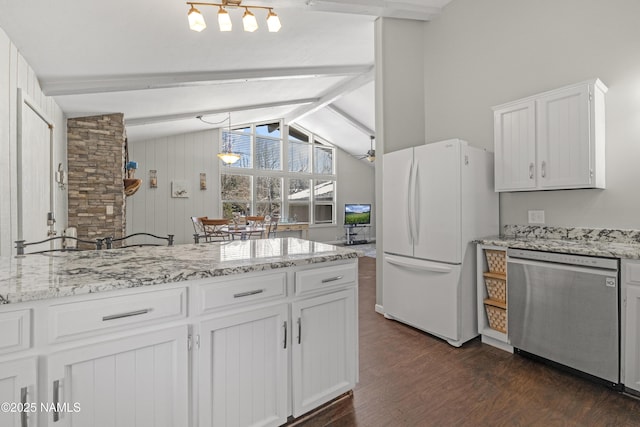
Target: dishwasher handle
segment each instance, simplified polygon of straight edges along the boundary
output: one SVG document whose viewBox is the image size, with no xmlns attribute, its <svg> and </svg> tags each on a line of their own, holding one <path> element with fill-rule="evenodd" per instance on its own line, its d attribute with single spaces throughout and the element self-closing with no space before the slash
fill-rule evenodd
<svg viewBox="0 0 640 427">
<path fill-rule="evenodd" d="M 539 261 L 510 257 L 507 262 L 507 264 L 519 264 L 558 270 L 567 271 L 605 276 L 617 275 L 617 270 L 593 267 L 585 267 L 574 265 Z"/>
</svg>

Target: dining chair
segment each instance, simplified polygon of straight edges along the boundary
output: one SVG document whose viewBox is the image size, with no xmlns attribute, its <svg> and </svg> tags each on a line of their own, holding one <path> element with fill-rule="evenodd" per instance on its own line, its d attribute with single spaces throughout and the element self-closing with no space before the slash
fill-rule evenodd
<svg viewBox="0 0 640 427">
<path fill-rule="evenodd" d="M 40 254 L 54 252 L 64 252 L 81 251 L 82 249 L 78 248 L 78 243 L 82 243 L 87 245 L 91 245 L 97 250 L 102 249 L 102 239 L 97 239 L 92 241 L 88 240 L 80 239 L 76 237 L 63 235 L 61 236 L 54 236 L 40 241 L 32 242 L 27 242 L 24 240 L 19 240 L 15 241 L 16 255 L 21 256 L 33 254 Z M 44 245 L 48 243 L 50 248 L 38 250 L 30 252 L 25 252 L 25 249 L 30 246 Z M 51 244 L 57 241 L 61 241 L 61 247 L 52 249 Z"/>
<path fill-rule="evenodd" d="M 206 235 L 204 226 L 201 220 L 208 219 L 206 216 L 202 217 L 192 216 L 191 218 L 194 231 L 193 237 L 194 239 L 194 243 L 199 243 L 201 239 L 206 241 Z"/>
<path fill-rule="evenodd" d="M 247 230 L 243 237 L 245 239 L 255 239 L 264 238 L 266 233 L 265 222 L 265 216 L 247 216 Z"/>
<path fill-rule="evenodd" d="M 230 240 L 230 236 L 228 231 L 229 219 L 216 219 L 202 218 L 201 221 L 204 231 L 204 237 L 206 242 L 223 241 Z M 196 243 L 200 243 L 197 240 Z M 195 240 L 195 234 L 194 237 Z"/>
<path fill-rule="evenodd" d="M 269 238 L 276 237 L 278 222 L 280 218 L 280 217 L 276 215 L 269 217 L 269 221 L 266 222 L 266 237 Z"/>
<path fill-rule="evenodd" d="M 119 248 L 139 247 L 148 246 L 164 246 L 156 240 L 167 241 L 167 246 L 174 246 L 174 234 L 168 234 L 167 237 L 154 235 L 150 233 L 141 232 L 139 233 L 135 233 L 118 238 L 114 238 L 111 236 L 105 238 L 106 249 L 112 249 L 114 243 L 122 242 Z M 137 243 L 130 243 L 138 239 L 140 236 L 144 236 L 145 240 Z M 151 243 L 148 240 L 153 239 Z"/>
</svg>

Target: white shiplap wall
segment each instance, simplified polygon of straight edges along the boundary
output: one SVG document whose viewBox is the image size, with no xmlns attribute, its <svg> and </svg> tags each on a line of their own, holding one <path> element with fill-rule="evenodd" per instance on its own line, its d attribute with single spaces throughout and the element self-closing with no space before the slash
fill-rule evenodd
<svg viewBox="0 0 640 427">
<path fill-rule="evenodd" d="M 138 162 L 136 177 L 142 179 L 143 183 L 138 191 L 126 199 L 126 213 L 127 233 L 147 232 L 159 235 L 175 234 L 176 244 L 192 242 L 193 229 L 190 216 L 207 216 L 213 218 L 219 217 L 218 197 L 219 191 L 218 162 L 216 157 L 219 135 L 218 129 L 201 132 L 191 133 L 137 142 L 129 142 L 129 159 Z M 173 180 L 187 180 L 190 194 L 188 198 L 171 198 L 171 184 Z M 157 170 L 158 188 L 149 188 L 149 170 Z M 200 190 L 200 173 L 207 173 L 207 190 Z"/>
<path fill-rule="evenodd" d="M 20 87 L 39 107 L 54 124 L 54 165 L 62 163 L 66 171 L 66 121 L 62 111 L 52 98 L 44 95 L 40 87 L 37 76 L 2 29 L 0 29 L 0 255 L 9 255 L 13 253 L 14 242 L 17 237 L 17 178 L 18 174 L 17 163 L 17 92 Z M 59 235 L 67 225 L 67 193 L 56 186 L 54 190 L 57 222 L 54 226 Z M 29 150 L 29 142 L 25 141 L 24 149 Z"/>
<path fill-rule="evenodd" d="M 216 156 L 219 144 L 219 131 L 216 130 L 185 134 L 137 142 L 129 142 L 129 158 L 139 163 L 136 177 L 143 179 L 143 184 L 135 195 L 126 198 L 126 211 L 127 233 L 146 232 L 162 235 L 175 234 L 177 244 L 193 242 L 192 237 L 193 231 L 190 216 L 207 216 L 211 218 L 218 218 L 222 215 L 219 203 L 219 161 Z M 308 234 L 311 240 L 331 242 L 338 241 L 342 238 L 344 231 L 342 226 L 344 219 L 344 203 L 374 203 L 374 169 L 365 162 L 358 160 L 341 150 L 337 150 L 336 168 L 338 173 L 337 204 L 337 225 L 313 227 Z M 187 180 L 190 187 L 190 198 L 171 198 L 171 182 L 174 178 Z M 154 189 L 149 188 L 149 169 L 156 169 L 158 176 L 158 188 Z M 199 190 L 199 175 L 202 171 L 207 174 L 207 190 Z M 375 237 L 374 226 L 370 237 Z M 298 237 L 297 233 L 291 235 Z"/>
</svg>

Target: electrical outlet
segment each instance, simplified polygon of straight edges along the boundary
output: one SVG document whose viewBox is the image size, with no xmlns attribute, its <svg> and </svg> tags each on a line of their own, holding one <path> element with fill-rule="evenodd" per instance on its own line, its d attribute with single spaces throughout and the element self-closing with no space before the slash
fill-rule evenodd
<svg viewBox="0 0 640 427">
<path fill-rule="evenodd" d="M 531 224 L 545 224 L 545 211 L 543 210 L 529 210 L 528 213 L 528 223 Z"/>
</svg>

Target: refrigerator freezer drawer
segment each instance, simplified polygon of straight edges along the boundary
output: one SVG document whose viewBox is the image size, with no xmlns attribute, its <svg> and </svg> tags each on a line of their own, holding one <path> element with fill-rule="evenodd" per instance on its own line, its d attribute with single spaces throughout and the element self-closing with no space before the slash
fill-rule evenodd
<svg viewBox="0 0 640 427">
<path fill-rule="evenodd" d="M 425 261 L 411 258 L 385 254 L 383 272 L 383 301 L 385 314 L 397 320 L 432 334 L 448 340 L 456 341 L 460 339 L 459 286 L 461 266 Z"/>
</svg>

